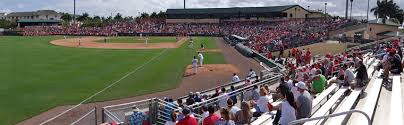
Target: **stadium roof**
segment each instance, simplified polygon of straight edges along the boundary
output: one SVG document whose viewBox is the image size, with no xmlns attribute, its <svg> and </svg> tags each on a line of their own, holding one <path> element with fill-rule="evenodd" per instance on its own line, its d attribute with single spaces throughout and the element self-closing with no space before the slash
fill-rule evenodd
<svg viewBox="0 0 404 125">
<path fill-rule="evenodd" d="M 19 20 L 16 22 L 21 23 L 59 23 L 62 21 L 56 20 Z"/>
<path fill-rule="evenodd" d="M 178 9 L 167 9 L 167 14 L 219 14 L 217 13 L 224 14 L 245 13 L 267 13 L 282 12 L 293 7 L 299 6 L 300 7 L 299 5 L 286 5 L 284 6 L 278 6 L 260 7 L 242 7 L 224 8 L 196 8 Z"/>
<path fill-rule="evenodd" d="M 29 16 L 42 15 L 46 15 L 57 14 L 59 13 L 53 10 L 37 10 L 39 11 L 25 12 L 13 12 L 8 14 L 7 16 L 11 17 L 12 16 Z"/>
</svg>

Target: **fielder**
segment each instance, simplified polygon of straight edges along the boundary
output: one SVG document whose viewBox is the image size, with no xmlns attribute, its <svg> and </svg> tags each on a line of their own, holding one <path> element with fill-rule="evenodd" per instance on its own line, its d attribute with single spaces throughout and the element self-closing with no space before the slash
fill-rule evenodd
<svg viewBox="0 0 404 125">
<path fill-rule="evenodd" d="M 145 43 L 147 46 L 148 42 L 148 37 L 146 37 L 145 39 Z"/>
<path fill-rule="evenodd" d="M 203 54 L 201 52 L 198 52 L 199 61 L 200 65 L 201 68 L 203 64 L 204 55 L 203 57 Z"/>
</svg>

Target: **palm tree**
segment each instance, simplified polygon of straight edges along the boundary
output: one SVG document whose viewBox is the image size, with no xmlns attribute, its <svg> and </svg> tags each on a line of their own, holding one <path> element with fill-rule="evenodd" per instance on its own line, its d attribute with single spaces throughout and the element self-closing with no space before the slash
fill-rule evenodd
<svg viewBox="0 0 404 125">
<path fill-rule="evenodd" d="M 386 19 L 392 17 L 397 14 L 400 13 L 400 9 L 398 5 L 391 0 L 378 0 L 377 2 L 377 6 L 371 9 L 371 12 L 378 18 L 382 18 Z"/>
<path fill-rule="evenodd" d="M 62 17 L 62 20 L 66 22 L 70 22 L 71 21 L 73 17 L 68 13 L 63 13 L 61 19 Z"/>
</svg>

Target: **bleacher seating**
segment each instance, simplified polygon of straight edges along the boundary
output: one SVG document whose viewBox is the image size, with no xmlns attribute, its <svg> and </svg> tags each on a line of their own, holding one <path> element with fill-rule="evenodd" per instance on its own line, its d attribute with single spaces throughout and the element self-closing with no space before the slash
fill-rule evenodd
<svg viewBox="0 0 404 125">
<path fill-rule="evenodd" d="M 402 96 L 401 83 L 401 79 L 400 75 L 395 75 L 393 76 L 392 85 L 392 90 L 390 112 L 390 125 L 403 125 L 403 119 Z"/>
<path fill-rule="evenodd" d="M 348 89 L 347 87 L 343 87 L 337 91 L 321 108 L 314 113 L 311 117 L 317 117 L 326 115 L 329 111 L 337 102 L 344 94 Z M 303 125 L 314 125 L 321 121 L 322 120 L 312 120 L 314 121 L 307 122 Z"/>
</svg>

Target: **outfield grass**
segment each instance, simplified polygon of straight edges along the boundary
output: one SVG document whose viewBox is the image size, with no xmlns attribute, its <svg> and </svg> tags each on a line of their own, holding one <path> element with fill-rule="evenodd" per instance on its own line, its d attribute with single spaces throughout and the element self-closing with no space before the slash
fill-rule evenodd
<svg viewBox="0 0 404 125">
<path fill-rule="evenodd" d="M 0 97 L 2 97 L 2 101 L 0 101 L 0 125 L 14 124 L 57 106 L 69 104 L 76 104 L 122 77 L 129 72 L 139 67 L 160 53 L 165 50 L 118 50 L 96 49 L 72 48 L 50 45 L 49 41 L 63 37 L 28 37 L 0 36 L 0 69 L 3 69 L 0 73 Z M 196 55 L 195 49 L 189 49 L 186 43 L 180 48 L 167 50 L 162 55 L 118 83 L 105 93 L 104 92 L 90 101 L 102 101 L 122 98 L 140 95 L 162 91 L 175 88 L 179 85 L 186 65 L 190 64 L 193 56 Z M 218 53 L 205 53 L 205 59 L 207 64 L 223 64 L 225 61 L 222 54 Z M 200 37 L 194 39 L 197 46 L 203 41 L 207 48 L 216 48 L 216 44 L 213 42 L 214 38 Z"/>
<path fill-rule="evenodd" d="M 106 39 L 107 44 L 108 43 L 145 43 L 145 37 L 141 38 L 136 36 L 121 36 L 119 37 L 111 37 Z M 148 43 L 156 43 L 173 42 L 177 42 L 176 39 L 176 37 L 165 37 L 151 36 L 153 37 L 148 37 Z M 100 42 L 104 43 L 105 41 L 106 40 L 98 40 L 95 42 Z"/>
</svg>

